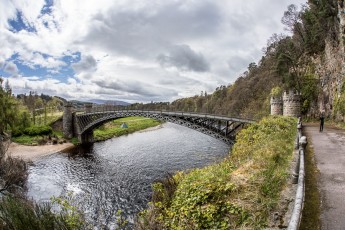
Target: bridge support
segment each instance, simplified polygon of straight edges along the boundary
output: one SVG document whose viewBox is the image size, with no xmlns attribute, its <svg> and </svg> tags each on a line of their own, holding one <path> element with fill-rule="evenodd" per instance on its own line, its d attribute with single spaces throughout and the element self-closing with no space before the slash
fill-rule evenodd
<svg viewBox="0 0 345 230">
<path fill-rule="evenodd" d="M 89 144 L 94 142 L 94 140 L 93 131 L 92 131 L 90 132 L 89 132 L 78 135 L 78 141 L 82 144 Z"/>
<path fill-rule="evenodd" d="M 74 132 L 73 131 L 73 120 L 72 107 L 73 107 L 71 103 L 67 103 L 64 105 L 63 120 L 63 133 L 64 137 L 69 139 L 73 137 Z"/>
</svg>

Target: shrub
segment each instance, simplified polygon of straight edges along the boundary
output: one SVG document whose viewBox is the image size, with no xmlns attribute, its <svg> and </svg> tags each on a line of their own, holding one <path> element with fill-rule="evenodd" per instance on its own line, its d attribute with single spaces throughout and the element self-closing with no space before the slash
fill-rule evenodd
<svg viewBox="0 0 345 230">
<path fill-rule="evenodd" d="M 78 222 L 78 225 L 73 223 L 72 225 L 70 222 L 70 218 L 64 214 L 55 214 L 53 213 L 51 204 L 47 203 L 41 204 L 37 204 L 31 201 L 27 200 L 23 198 L 11 196 L 5 196 L 0 199 L 0 229 L 9 230 L 15 229 L 22 230 L 45 230 L 56 229 L 71 230 L 84 229 L 82 223 Z"/>
<path fill-rule="evenodd" d="M 24 134 L 31 136 L 48 135 L 52 134 L 53 131 L 51 127 L 49 126 L 31 126 L 23 130 Z"/>
</svg>

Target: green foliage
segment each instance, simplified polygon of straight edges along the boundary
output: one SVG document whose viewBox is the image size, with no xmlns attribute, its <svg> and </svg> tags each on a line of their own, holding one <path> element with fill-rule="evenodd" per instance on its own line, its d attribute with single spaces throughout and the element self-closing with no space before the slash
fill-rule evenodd
<svg viewBox="0 0 345 230">
<path fill-rule="evenodd" d="M 30 126 L 19 132 L 13 132 L 13 135 L 12 140 L 17 143 L 21 144 L 30 145 L 39 145 L 44 144 L 48 141 L 47 138 L 48 135 L 52 135 L 56 137 L 61 135 L 61 133 L 57 132 L 58 133 L 53 135 L 53 131 L 51 127 L 49 126 Z"/>
<path fill-rule="evenodd" d="M 126 117 L 128 118 L 123 118 L 117 119 L 104 125 L 104 126 L 95 130 L 94 131 L 94 137 L 95 141 L 100 141 L 128 134 L 141 130 L 161 124 L 161 122 L 159 121 L 147 118 L 139 117 Z M 125 122 L 126 124 L 127 122 L 128 128 L 121 128 L 121 124 Z"/>
<path fill-rule="evenodd" d="M 52 197 L 51 200 L 53 204 L 58 204 L 61 210 L 59 215 L 65 216 L 64 217 L 64 218 L 69 229 L 84 229 L 86 228 L 85 223 L 85 221 L 81 211 L 77 209 L 77 207 L 71 204 L 72 198 L 72 193 L 70 193 L 66 196 Z"/>
<path fill-rule="evenodd" d="M 334 114 L 338 114 L 337 113 L 343 116 L 345 116 L 345 82 L 344 82 L 341 87 L 340 92 L 338 92 L 338 97 L 337 95 L 334 99 Z"/>
<path fill-rule="evenodd" d="M 236 229 L 240 228 L 253 229 L 264 229 L 267 225 L 269 214 L 276 208 L 280 193 L 284 187 L 288 178 L 289 161 L 291 161 L 296 133 L 296 119 L 277 116 L 264 118 L 258 124 L 254 124 L 239 133 L 237 141 L 232 150 L 232 154 L 222 162 L 199 169 L 193 169 L 186 173 L 179 172 L 173 176 L 174 182 L 164 183 L 160 182 L 153 185 L 154 196 L 149 208 L 140 214 L 137 223 L 137 229 Z M 173 187 L 166 184 L 176 183 L 173 194 L 166 189 Z"/>
<path fill-rule="evenodd" d="M 11 94 L 11 90 L 7 88 L 9 87 L 3 88 L 2 85 L 3 81 L 1 77 L 0 80 L 0 136 L 4 132 L 8 130 L 13 128 L 14 126 L 18 110 L 18 104 Z"/>
<path fill-rule="evenodd" d="M 49 126 L 31 126 L 29 127 L 24 129 L 23 133 L 30 136 L 49 135 L 53 133 L 53 132 L 52 128 Z"/>
<path fill-rule="evenodd" d="M 9 230 L 48 230 L 55 229 L 68 230 L 83 229 L 78 226 L 73 225 L 69 224 L 68 219 L 63 215 L 53 213 L 51 205 L 49 203 L 39 204 L 26 200 L 22 198 L 9 196 L 5 196 L 0 199 L 0 229 Z"/>
<path fill-rule="evenodd" d="M 114 229 L 119 230 L 129 229 L 126 227 L 128 227 L 128 223 L 129 223 L 127 219 L 124 216 L 122 212 L 122 210 L 118 210 L 116 213 L 117 221 L 117 227 Z"/>
<path fill-rule="evenodd" d="M 20 144 L 27 145 L 39 145 L 39 144 L 43 138 L 40 136 L 33 136 L 23 135 L 19 135 L 21 136 L 13 137 L 12 136 L 12 141 L 13 141 Z"/>
<path fill-rule="evenodd" d="M 281 87 L 277 86 L 273 88 L 272 87 L 270 95 L 274 97 L 279 96 L 281 97 L 282 93 L 282 91 Z"/>
<path fill-rule="evenodd" d="M 306 114 L 314 101 L 315 103 L 317 100 L 318 95 L 319 91 L 318 84 L 318 80 L 314 74 L 308 73 L 303 77 L 303 82 L 301 90 L 302 102 L 302 111 L 301 109 L 302 114 Z"/>
<path fill-rule="evenodd" d="M 76 145 L 80 145 L 80 143 L 78 139 L 79 138 L 74 137 L 70 140 L 72 144 L 78 146 Z"/>
</svg>

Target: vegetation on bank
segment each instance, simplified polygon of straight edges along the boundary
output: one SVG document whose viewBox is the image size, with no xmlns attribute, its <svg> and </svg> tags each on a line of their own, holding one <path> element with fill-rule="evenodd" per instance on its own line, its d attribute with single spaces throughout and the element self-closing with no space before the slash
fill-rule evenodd
<svg viewBox="0 0 345 230">
<path fill-rule="evenodd" d="M 294 142 L 296 135 L 296 119 L 278 116 L 263 118 L 259 123 L 251 125 L 246 129 L 241 131 L 238 135 L 236 144 L 233 146 L 231 155 L 222 162 L 199 169 L 194 169 L 187 172 L 179 172 L 170 178 L 154 184 L 152 200 L 148 209 L 140 213 L 136 225 L 136 229 L 235 229 L 239 228 L 254 229 L 262 229 L 268 226 L 270 215 L 277 207 L 281 191 L 286 184 L 289 177 L 288 169 L 293 155 Z"/>
<path fill-rule="evenodd" d="M 113 137 L 117 137 L 128 134 L 133 133 L 137 131 L 156 126 L 160 125 L 162 122 L 150 118 L 138 117 L 125 117 L 127 118 L 122 118 L 114 120 L 103 125 L 99 128 L 94 130 L 94 137 L 95 141 L 101 141 L 109 139 Z M 129 128 L 122 128 L 121 126 L 124 122 L 128 127 Z"/>
<path fill-rule="evenodd" d="M 0 229 L 7 230 L 49 230 L 53 229 L 76 230 L 81 230 L 86 229 L 87 225 L 81 213 L 76 210 L 75 207 L 71 206 L 64 200 L 55 199 L 54 202 L 59 204 L 62 208 L 61 212 L 57 213 L 53 211 L 52 205 L 50 203 L 38 204 L 19 196 L 6 196 L 4 197 L 0 197 Z"/>
<path fill-rule="evenodd" d="M 16 133 L 11 134 L 13 135 L 11 139 L 15 142 L 20 144 L 27 145 L 43 145 L 48 143 L 49 142 L 53 144 L 62 143 L 67 142 L 63 139 L 63 135 L 62 132 L 58 131 L 54 131 L 50 126 L 46 125 L 41 125 L 43 126 L 31 126 L 24 129 L 20 134 L 20 135 Z"/>
</svg>

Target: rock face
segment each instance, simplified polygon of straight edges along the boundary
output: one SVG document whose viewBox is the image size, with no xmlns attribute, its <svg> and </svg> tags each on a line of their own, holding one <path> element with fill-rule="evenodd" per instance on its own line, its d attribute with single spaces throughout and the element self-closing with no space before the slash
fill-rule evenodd
<svg viewBox="0 0 345 230">
<path fill-rule="evenodd" d="M 319 112 L 324 111 L 327 118 L 328 117 L 332 117 L 338 120 L 344 120 L 344 113 L 341 109 L 345 101 L 341 99 L 345 97 L 344 87 L 345 79 L 345 45 L 344 47 L 345 39 L 345 0 L 338 0 L 338 9 L 337 24 L 338 30 L 336 39 L 331 37 L 326 40 L 325 45 L 325 51 L 323 57 L 315 58 L 314 62 L 316 65 L 316 75 L 318 75 L 320 80 L 321 90 L 318 97 L 318 103 L 317 105 Z"/>
</svg>

